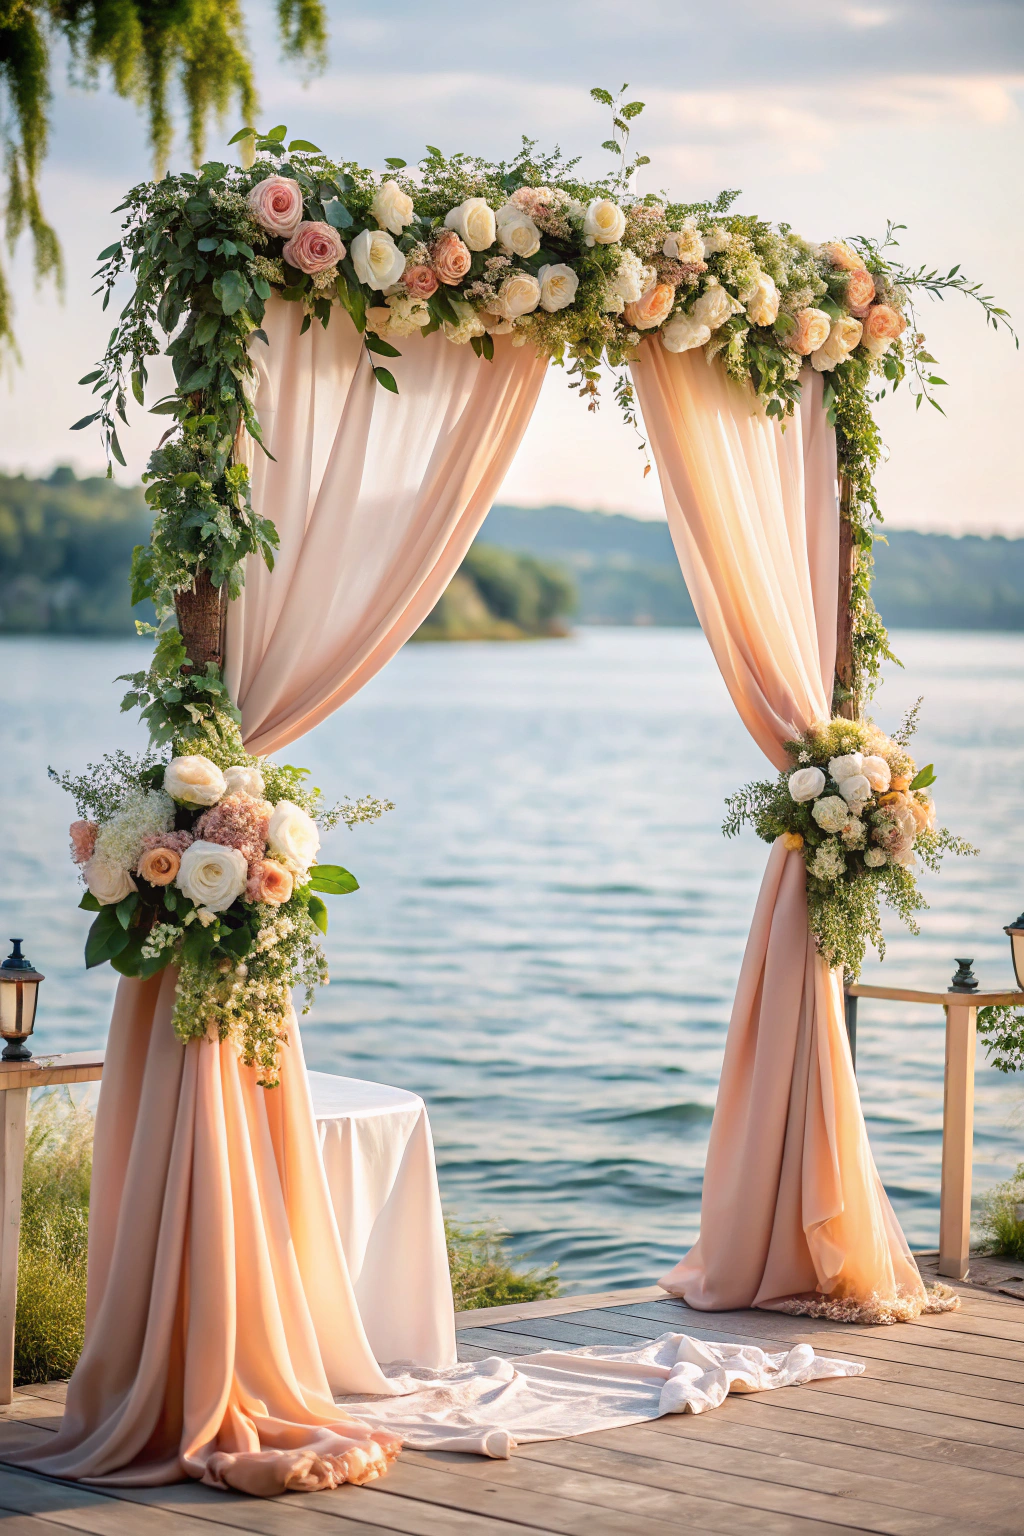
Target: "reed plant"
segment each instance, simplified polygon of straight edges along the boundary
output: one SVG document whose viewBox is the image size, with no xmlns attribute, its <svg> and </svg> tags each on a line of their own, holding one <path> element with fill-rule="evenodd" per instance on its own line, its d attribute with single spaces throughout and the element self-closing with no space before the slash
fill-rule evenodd
<svg viewBox="0 0 1024 1536">
<path fill-rule="evenodd" d="M 532 1301 L 557 1296 L 561 1289 L 555 1274 L 556 1265 L 543 1272 L 536 1268 L 524 1271 L 517 1268 L 515 1260 L 507 1251 L 508 1234 L 494 1221 L 470 1227 L 460 1225 L 450 1218 L 445 1218 L 445 1229 L 455 1308 L 459 1311 Z"/>
<path fill-rule="evenodd" d="M 981 1213 L 978 1224 L 983 1236 L 984 1251 L 995 1256 L 1003 1256 L 1024 1261 L 1024 1163 L 1020 1163 L 1013 1178 L 993 1188 L 983 1196 Z"/>
</svg>

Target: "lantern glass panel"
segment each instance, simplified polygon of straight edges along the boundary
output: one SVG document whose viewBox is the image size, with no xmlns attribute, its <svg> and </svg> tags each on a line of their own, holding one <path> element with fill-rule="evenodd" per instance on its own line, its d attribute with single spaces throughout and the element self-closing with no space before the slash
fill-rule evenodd
<svg viewBox="0 0 1024 1536">
<path fill-rule="evenodd" d="M 25 1036 L 33 1032 L 38 988 L 38 981 L 4 977 L 0 984 L 0 1032 L 4 1037 Z"/>
<path fill-rule="evenodd" d="M 1010 935 L 1014 970 L 1018 987 L 1024 990 L 1024 930 L 1011 930 Z"/>
</svg>

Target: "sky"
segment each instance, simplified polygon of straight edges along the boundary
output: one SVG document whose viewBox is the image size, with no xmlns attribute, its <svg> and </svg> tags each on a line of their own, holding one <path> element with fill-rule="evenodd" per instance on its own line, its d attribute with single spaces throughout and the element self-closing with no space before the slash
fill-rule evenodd
<svg viewBox="0 0 1024 1536">
<path fill-rule="evenodd" d="M 689 201 L 741 187 L 737 208 L 792 225 L 809 239 L 883 232 L 888 218 L 908 226 L 899 238 L 906 261 L 947 269 L 958 262 L 1024 324 L 1024 9 L 1019 0 L 917 0 L 856 4 L 840 0 L 721 0 L 696 6 L 685 0 L 647 0 L 642 9 L 604 0 L 522 0 L 513 8 L 486 0 L 434 0 L 433 5 L 329 0 L 331 43 L 328 68 L 312 80 L 281 60 L 271 5 L 246 3 L 265 128 L 279 122 L 337 156 L 381 168 L 387 155 L 415 161 L 428 143 L 499 159 L 514 152 L 522 134 L 581 156 L 584 173 L 605 169 L 606 117 L 588 95 L 592 85 L 616 89 L 625 81 L 647 108 L 634 125 L 633 145 L 651 157 L 639 187 Z M 67 428 L 90 407 L 76 382 L 103 352 L 110 321 L 92 295 L 95 254 L 118 236 L 115 207 L 127 187 L 150 174 L 144 121 L 103 84 L 94 92 L 69 86 L 58 50 L 51 150 L 42 181 L 44 206 L 63 243 L 68 277 L 63 304 L 48 285 L 34 292 L 27 245 L 15 253 L 16 326 L 23 363 L 0 382 L 0 470 L 41 474 L 62 462 L 91 473 L 104 467 L 99 440 Z M 956 297 L 922 305 L 921 321 L 942 377 L 945 418 L 901 392 L 878 408 L 890 457 L 877 478 L 883 510 L 891 526 L 1024 535 L 1019 442 L 1024 411 L 1024 356 L 986 327 L 981 310 Z M 644 478 L 642 458 L 607 389 L 600 411 L 591 415 L 552 368 L 537 411 L 499 498 L 525 505 L 559 504 L 663 516 L 656 472 Z M 164 424 L 138 410 L 121 440 L 129 463 L 120 480 L 136 480 Z M 211 131 L 208 153 L 220 155 L 239 118 Z M 171 168 L 186 167 L 180 142 Z"/>
</svg>

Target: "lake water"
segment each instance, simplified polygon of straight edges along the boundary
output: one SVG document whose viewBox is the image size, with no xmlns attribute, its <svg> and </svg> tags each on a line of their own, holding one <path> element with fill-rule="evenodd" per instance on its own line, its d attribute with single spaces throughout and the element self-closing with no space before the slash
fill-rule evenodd
<svg viewBox="0 0 1024 1536">
<path fill-rule="evenodd" d="M 325 853 L 355 870 L 363 890 L 333 905 L 329 948 L 333 980 L 303 1027 L 311 1067 L 398 1084 L 422 1094 L 430 1109 L 445 1207 L 462 1219 L 499 1218 L 535 1264 L 557 1263 L 569 1290 L 649 1282 L 676 1260 L 697 1234 L 703 1162 L 731 997 L 767 849 L 750 834 L 728 843 L 719 833 L 723 796 L 765 767 L 739 723 L 698 630 L 604 630 L 552 642 L 410 646 L 352 702 L 286 755 L 311 767 L 329 795 L 376 793 L 397 806 L 378 826 L 333 833 Z M 927 697 L 915 755 L 938 766 L 937 800 L 943 820 L 983 848 L 979 860 L 952 861 L 925 885 L 932 907 L 916 940 L 891 921 L 889 959 L 864 979 L 945 988 L 957 955 L 972 954 L 984 985 L 1010 985 L 1009 945 L 1001 930 L 1024 906 L 1024 641 L 1020 637 L 913 633 L 895 637 L 907 670 L 888 677 L 873 713 L 888 730 L 920 692 Z M 76 770 L 113 747 L 144 744 L 132 717 L 119 715 L 115 675 L 142 664 L 142 645 L 125 642 L 0 639 L 0 675 L 5 747 L 0 783 L 3 933 L 24 934 L 28 956 L 46 975 L 39 1016 L 39 1049 L 82 1049 L 103 1043 L 115 978 L 109 967 L 85 974 L 80 955 L 89 916 L 76 910 L 78 882 L 66 854 L 70 801 L 45 778 L 47 763 Z M 861 1003 L 858 1073 L 878 1167 L 913 1245 L 937 1242 L 943 1049 L 942 1011 Z M 1024 1151 L 1022 1087 L 981 1064 L 977 1084 L 975 1189 L 1009 1176 Z"/>
</svg>

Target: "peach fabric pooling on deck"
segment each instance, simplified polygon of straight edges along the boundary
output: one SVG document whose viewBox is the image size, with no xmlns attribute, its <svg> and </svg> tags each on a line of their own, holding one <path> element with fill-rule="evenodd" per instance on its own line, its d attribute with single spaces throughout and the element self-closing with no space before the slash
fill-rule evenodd
<svg viewBox="0 0 1024 1536">
<path fill-rule="evenodd" d="M 770 854 L 737 986 L 707 1156 L 698 1243 L 660 1283 L 696 1308 L 793 1307 L 828 1299 L 856 1316 L 916 1315 L 928 1305 L 924 1286 L 878 1176 L 869 1145 L 843 1020 L 840 980 L 818 953 L 808 929 L 804 859 L 776 843 Z M 734 702 L 755 740 L 777 769 L 790 766 L 783 743 L 830 716 L 838 595 L 838 513 L 834 432 L 826 426 L 820 375 L 804 372 L 802 402 L 784 428 L 718 366 L 709 366 L 700 351 L 674 355 L 649 339 L 631 368 L 658 468 L 673 540 L 695 608 Z"/>
</svg>

